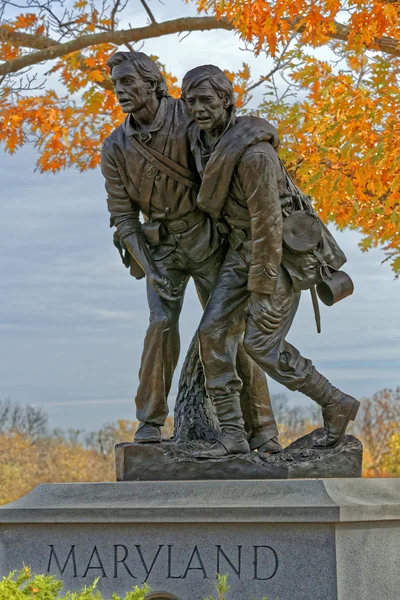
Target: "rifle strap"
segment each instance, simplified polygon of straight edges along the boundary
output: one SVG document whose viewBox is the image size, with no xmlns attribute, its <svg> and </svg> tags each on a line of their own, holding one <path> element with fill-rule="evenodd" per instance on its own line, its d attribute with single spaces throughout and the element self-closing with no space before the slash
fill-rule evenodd
<svg viewBox="0 0 400 600">
<path fill-rule="evenodd" d="M 319 333 L 321 333 L 321 319 L 319 307 L 318 299 L 315 286 L 310 287 L 310 293 L 311 295 L 314 312 L 315 320 L 318 334 Z"/>
</svg>

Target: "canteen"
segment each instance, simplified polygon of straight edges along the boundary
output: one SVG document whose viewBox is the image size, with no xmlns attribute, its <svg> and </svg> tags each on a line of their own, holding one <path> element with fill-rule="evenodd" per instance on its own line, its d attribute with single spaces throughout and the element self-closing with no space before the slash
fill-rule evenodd
<svg viewBox="0 0 400 600">
<path fill-rule="evenodd" d="M 322 233 L 320 222 L 316 216 L 305 211 L 295 211 L 284 219 L 283 226 L 283 243 L 290 251 L 298 255 L 303 255 L 315 250 L 321 241 Z"/>
</svg>

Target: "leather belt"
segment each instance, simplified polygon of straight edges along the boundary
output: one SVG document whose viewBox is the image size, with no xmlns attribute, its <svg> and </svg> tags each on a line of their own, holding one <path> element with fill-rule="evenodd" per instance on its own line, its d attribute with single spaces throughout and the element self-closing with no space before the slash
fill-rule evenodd
<svg viewBox="0 0 400 600">
<path fill-rule="evenodd" d="M 249 220 L 239 219 L 237 219 L 226 217 L 225 218 L 226 221 L 232 229 L 235 229 L 245 231 L 250 231 L 251 229 L 251 225 Z"/>
<path fill-rule="evenodd" d="M 217 226 L 218 231 L 222 237 L 227 237 L 230 245 L 234 250 L 239 250 L 245 241 L 251 238 L 251 227 L 250 222 L 243 219 L 239 219 L 229 218 L 229 215 L 225 215 L 226 225 L 224 222 L 220 222 Z"/>
<path fill-rule="evenodd" d="M 168 233 L 173 234 L 177 234 L 185 232 L 186 230 L 203 221 L 206 219 L 206 214 L 197 211 L 193 213 L 190 213 L 182 218 L 169 221 L 163 220 L 162 222 L 164 226 Z"/>
</svg>

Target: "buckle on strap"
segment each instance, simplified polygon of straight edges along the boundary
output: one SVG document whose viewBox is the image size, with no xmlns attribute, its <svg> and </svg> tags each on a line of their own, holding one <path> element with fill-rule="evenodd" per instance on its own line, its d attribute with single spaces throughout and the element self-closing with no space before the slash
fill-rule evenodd
<svg viewBox="0 0 400 600">
<path fill-rule="evenodd" d="M 173 221 L 167 222 L 165 224 L 168 231 L 168 232 L 173 234 L 182 233 L 188 229 L 188 224 L 185 220 L 181 219 L 178 219 Z"/>
</svg>

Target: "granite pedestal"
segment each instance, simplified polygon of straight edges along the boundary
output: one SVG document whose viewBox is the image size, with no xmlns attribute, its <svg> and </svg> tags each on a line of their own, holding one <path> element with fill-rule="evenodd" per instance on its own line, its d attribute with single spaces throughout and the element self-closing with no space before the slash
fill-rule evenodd
<svg viewBox="0 0 400 600">
<path fill-rule="evenodd" d="M 153 596 L 158 599 L 201 600 L 210 595 L 215 595 L 213 583 L 217 572 L 229 574 L 229 600 L 261 600 L 264 596 L 271 600 L 399 600 L 400 593 L 400 480 L 330 479 L 326 480 L 210 481 L 64 484 L 42 485 L 20 500 L 0 508 L 0 577 L 26 563 L 39 573 L 49 572 L 63 579 L 67 589 L 78 589 L 100 576 L 99 588 L 107 599 L 114 591 L 122 595 L 133 586 L 146 581 L 154 592 L 166 591 L 169 595 Z"/>
</svg>

